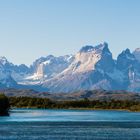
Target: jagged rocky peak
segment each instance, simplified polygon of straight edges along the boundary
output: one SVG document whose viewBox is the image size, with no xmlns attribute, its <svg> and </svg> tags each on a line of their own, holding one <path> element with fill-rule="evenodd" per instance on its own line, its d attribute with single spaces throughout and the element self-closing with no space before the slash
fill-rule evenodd
<svg viewBox="0 0 140 140">
<path fill-rule="evenodd" d="M 136 63 L 136 59 L 134 55 L 131 53 L 129 49 L 125 49 L 127 50 L 122 51 L 122 53 L 118 55 L 117 60 L 117 68 L 121 70 L 125 70 L 132 66 Z"/>
<path fill-rule="evenodd" d="M 135 56 L 131 53 L 129 49 L 128 48 L 122 52 L 122 56 L 126 57 L 126 59 L 129 59 L 134 60 L 135 58 Z"/>
<path fill-rule="evenodd" d="M 114 70 L 115 62 L 112 57 L 112 53 L 110 51 L 108 47 L 108 44 L 106 43 L 104 43 L 102 49 L 101 55 L 101 59 L 97 62 L 96 67 L 99 71 L 99 69 L 105 72 L 110 72 Z"/>
<path fill-rule="evenodd" d="M 110 50 L 108 49 L 108 45 L 105 41 L 104 43 L 102 43 L 98 45 L 95 46 L 87 45 L 81 48 L 79 52 L 81 53 L 85 53 L 95 51 L 100 52 L 104 50 Z"/>
<path fill-rule="evenodd" d="M 140 52 L 140 48 L 137 48 L 133 51 L 136 52 Z"/>
<path fill-rule="evenodd" d="M 118 59 L 119 58 L 127 59 L 128 61 L 128 59 L 132 61 L 134 61 L 136 59 L 134 55 L 132 54 L 128 48 L 126 50 L 122 51 L 122 53 L 118 55 Z"/>
<path fill-rule="evenodd" d="M 19 72 L 29 72 L 29 66 L 28 68 L 25 64 L 15 65 L 12 63 L 8 61 L 6 57 L 1 56 L 0 59 L 0 64 L 3 68 L 4 67 L 5 70 L 12 72 L 12 71 Z"/>
<path fill-rule="evenodd" d="M 51 61 L 49 60 L 51 60 L 55 57 L 53 55 L 49 55 L 45 57 L 41 57 L 35 60 L 31 66 L 31 69 L 33 73 L 37 71 L 39 65 L 41 64 L 42 66 L 42 63 L 46 62 L 46 63 Z"/>
<path fill-rule="evenodd" d="M 81 49 L 80 50 L 75 56 L 75 58 L 73 62 L 70 66 L 71 67 L 68 67 L 69 70 L 67 71 L 72 71 L 72 73 L 77 73 L 81 72 L 81 73 L 90 71 L 95 70 L 95 66 L 98 61 L 102 58 L 104 59 L 105 58 L 109 55 L 109 57 L 113 58 L 112 57 L 112 55 L 108 48 L 108 44 L 107 43 L 103 43 L 101 44 L 94 46 L 96 47 L 90 46 L 86 46 Z M 109 60 L 108 58 L 107 60 Z"/>
<path fill-rule="evenodd" d="M 32 71 L 34 74 L 33 78 L 36 79 L 41 78 L 45 79 L 43 78 L 46 78 L 48 79 L 53 77 L 57 74 L 61 72 L 65 69 L 67 68 L 74 58 L 73 59 L 73 55 L 68 55 L 56 57 L 52 55 L 49 55 L 45 57 L 41 57 L 35 61 L 31 67 Z"/>
<path fill-rule="evenodd" d="M 136 48 L 133 53 L 133 54 L 138 61 L 140 62 L 140 48 Z"/>
<path fill-rule="evenodd" d="M 122 52 L 125 54 L 131 54 L 130 49 L 127 48 L 127 49 Z"/>
<path fill-rule="evenodd" d="M 0 60 L 8 61 L 6 60 L 8 59 L 4 56 L 0 56 Z"/>
<path fill-rule="evenodd" d="M 109 49 L 108 46 L 108 45 L 105 41 L 102 46 L 102 49 L 103 53 L 107 53 L 105 52 L 112 54 Z"/>
<path fill-rule="evenodd" d="M 89 52 L 101 53 L 99 54 L 107 52 L 110 53 L 110 51 L 108 47 L 108 45 L 105 41 L 104 43 L 102 43 L 93 47 L 93 46 L 88 45 L 81 48 L 79 52 L 82 53 L 89 53 L 87 52 L 91 53 Z"/>
<path fill-rule="evenodd" d="M 30 73 L 30 68 L 24 64 L 19 64 L 21 65 L 15 65 L 14 68 L 15 72 L 20 73 L 26 73 L 24 74 Z"/>
<path fill-rule="evenodd" d="M 80 53 L 85 52 L 89 52 L 93 50 L 94 48 L 94 47 L 90 45 L 85 45 L 87 46 L 83 46 L 80 50 L 79 52 L 82 52 Z"/>
<path fill-rule="evenodd" d="M 104 42 L 105 43 L 101 43 L 93 48 L 96 50 L 101 50 L 101 51 L 105 50 L 109 50 L 108 47 L 108 43 Z"/>
<path fill-rule="evenodd" d="M 70 62 L 73 57 L 73 55 L 68 55 L 56 57 L 52 55 L 49 55 L 45 57 L 41 57 L 34 61 L 32 66 L 30 67 L 36 67 L 41 64 L 46 65 L 52 64 L 55 63 L 59 63 Z"/>
<path fill-rule="evenodd" d="M 8 61 L 6 57 L 1 56 L 0 59 L 0 68 L 2 68 L 6 70 L 7 72 L 7 70 L 10 71 L 11 71 L 14 66 L 14 64 Z"/>
<path fill-rule="evenodd" d="M 0 64 L 6 65 L 5 64 L 9 63 L 6 57 L 2 56 L 0 56 Z"/>
<path fill-rule="evenodd" d="M 53 59 L 55 57 L 53 55 L 49 55 L 45 57 L 41 57 L 37 59 L 32 63 L 34 64 L 39 64 L 45 61 Z"/>
</svg>

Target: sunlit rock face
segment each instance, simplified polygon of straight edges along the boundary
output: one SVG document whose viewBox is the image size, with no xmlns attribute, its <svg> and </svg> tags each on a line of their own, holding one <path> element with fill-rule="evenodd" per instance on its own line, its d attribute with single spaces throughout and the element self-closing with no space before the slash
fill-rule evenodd
<svg viewBox="0 0 140 140">
<path fill-rule="evenodd" d="M 55 77 L 49 80 L 45 81 L 42 85 L 42 86 L 46 86 L 53 92 L 57 91 L 60 92 L 71 92 L 76 90 L 89 89 L 111 89 L 113 84 L 112 81 L 113 81 L 111 78 L 111 74 L 109 76 L 109 73 L 113 73 L 117 72 L 115 70 L 115 62 L 112 57 L 112 55 L 108 47 L 108 44 L 106 43 L 102 43 L 104 44 L 100 44 L 94 47 L 92 46 L 86 46 L 82 47 L 79 52 L 75 55 L 73 62 L 71 63 L 67 69 L 66 69 L 61 73 Z"/>
</svg>

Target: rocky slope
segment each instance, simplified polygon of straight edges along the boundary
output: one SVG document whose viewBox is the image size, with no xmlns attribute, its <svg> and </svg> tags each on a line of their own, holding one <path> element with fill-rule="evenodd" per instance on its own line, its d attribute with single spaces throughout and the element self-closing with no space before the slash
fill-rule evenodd
<svg viewBox="0 0 140 140">
<path fill-rule="evenodd" d="M 24 89 L 8 89 L 4 90 L 0 90 L 0 92 L 5 94 L 6 96 L 11 97 L 31 97 L 44 98 L 48 98 L 52 100 L 59 101 L 81 100 L 85 99 L 94 100 L 98 100 L 102 101 L 104 100 L 108 101 L 113 100 L 127 100 L 136 101 L 140 101 L 140 94 L 138 93 L 129 92 L 125 91 L 115 91 L 97 90 L 86 90 L 74 92 L 68 94 L 64 93 L 54 93 L 52 94 L 48 92 L 38 92 L 34 90 Z"/>
</svg>

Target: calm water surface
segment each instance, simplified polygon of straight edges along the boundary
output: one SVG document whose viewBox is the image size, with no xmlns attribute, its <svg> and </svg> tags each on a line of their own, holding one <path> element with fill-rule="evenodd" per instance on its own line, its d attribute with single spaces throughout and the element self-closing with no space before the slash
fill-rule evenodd
<svg viewBox="0 0 140 140">
<path fill-rule="evenodd" d="M 16 109 L 12 110 L 9 117 L 0 117 L 0 139 L 11 140 L 19 140 L 17 139 L 24 140 L 32 140 L 36 139 L 43 140 L 41 139 L 55 140 L 59 139 L 78 140 L 84 140 L 88 139 L 99 140 L 125 140 L 140 140 L 140 112 L 115 111 L 94 111 L 88 110 L 90 111 L 84 110 L 49 110 L 29 109 Z"/>
</svg>

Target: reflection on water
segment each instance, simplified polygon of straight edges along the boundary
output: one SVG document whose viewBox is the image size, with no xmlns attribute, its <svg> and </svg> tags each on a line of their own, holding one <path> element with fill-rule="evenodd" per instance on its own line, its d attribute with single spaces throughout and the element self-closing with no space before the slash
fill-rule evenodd
<svg viewBox="0 0 140 140">
<path fill-rule="evenodd" d="M 0 139 L 10 140 L 14 140 L 18 139 L 22 140 L 40 140 L 44 139 L 53 140 L 62 140 L 60 139 L 67 140 L 110 140 L 139 140 L 140 136 L 140 112 L 114 111 L 98 111 L 76 110 L 49 110 L 29 109 L 15 109 L 17 110 L 12 110 L 9 117 L 0 117 Z"/>
</svg>

